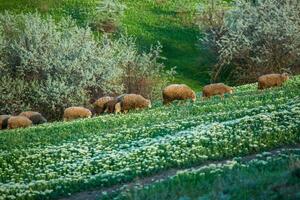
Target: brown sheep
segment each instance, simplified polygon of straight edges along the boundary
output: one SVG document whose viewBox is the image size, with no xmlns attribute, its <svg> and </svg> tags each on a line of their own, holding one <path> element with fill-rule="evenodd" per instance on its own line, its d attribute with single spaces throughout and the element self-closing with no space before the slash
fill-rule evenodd
<svg viewBox="0 0 300 200">
<path fill-rule="evenodd" d="M 47 121 L 39 112 L 29 111 L 25 111 L 27 112 L 23 112 L 19 114 L 19 116 L 23 116 L 29 118 L 32 122 L 34 124 L 42 124 L 47 122 Z"/>
<path fill-rule="evenodd" d="M 197 101 L 196 100 L 196 95 L 194 91 L 191 88 L 184 84 L 174 84 L 167 86 L 163 91 L 162 93 L 163 97 L 163 104 L 168 104 L 175 100 L 183 100 L 192 99 L 193 102 Z"/>
<path fill-rule="evenodd" d="M 147 108 L 151 108 L 151 101 L 147 99 L 146 100 L 143 96 L 135 94 L 126 94 L 117 98 L 118 103 L 115 106 L 115 113 L 123 112 L 127 113 L 130 110 L 137 109 L 135 110 Z"/>
<path fill-rule="evenodd" d="M 10 115 L 0 115 L 0 131 L 2 129 L 6 129 L 8 126 L 8 120 L 10 117 Z"/>
<path fill-rule="evenodd" d="M 219 95 L 223 98 L 225 93 L 229 93 L 232 94 L 234 89 L 222 83 L 215 83 L 217 84 L 212 84 L 204 86 L 202 92 L 202 99 L 209 98 L 212 96 Z"/>
<path fill-rule="evenodd" d="M 22 116 L 13 116 L 8 119 L 8 127 L 9 129 L 24 128 L 28 127 L 32 125 L 32 121 L 26 117 Z"/>
<path fill-rule="evenodd" d="M 282 86 L 284 82 L 288 80 L 289 78 L 288 74 L 286 73 L 282 73 L 284 74 L 269 74 L 261 76 L 258 79 L 258 89 L 260 90 L 268 88 Z"/>
<path fill-rule="evenodd" d="M 102 97 L 97 100 L 93 103 L 94 107 L 94 111 L 96 114 L 100 114 L 104 113 L 105 109 L 104 107 L 107 102 L 115 99 L 113 97 L 105 96 L 106 97 Z"/>
<path fill-rule="evenodd" d="M 119 101 L 116 99 L 112 99 L 114 100 L 111 100 L 105 103 L 104 106 L 104 112 L 108 113 L 112 114 L 110 113 L 115 113 L 116 109 L 116 105 Z"/>
<path fill-rule="evenodd" d="M 64 117 L 64 121 L 68 121 L 80 118 L 89 118 L 93 115 L 92 114 L 90 110 L 83 107 L 70 107 L 66 109 L 65 108 L 63 119 Z"/>
</svg>

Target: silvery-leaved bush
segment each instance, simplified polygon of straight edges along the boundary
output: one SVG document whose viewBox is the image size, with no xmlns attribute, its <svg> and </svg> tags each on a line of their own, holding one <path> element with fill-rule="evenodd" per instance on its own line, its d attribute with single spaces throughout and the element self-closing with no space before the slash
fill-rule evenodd
<svg viewBox="0 0 300 200">
<path fill-rule="evenodd" d="M 288 71 L 296 69 L 299 65 L 300 45 L 300 6 L 297 0 L 284 1 L 280 0 L 272 0 L 250 1 L 238 0 L 226 12 L 223 16 L 222 22 L 217 31 L 214 29 L 206 34 L 204 41 L 214 47 L 218 57 L 218 62 L 213 71 L 212 79 L 216 81 L 222 76 L 223 72 L 229 73 L 240 82 L 252 82 L 256 80 L 258 76 L 267 73 Z"/>
<path fill-rule="evenodd" d="M 100 97 L 101 95 L 113 93 L 122 93 L 127 91 L 127 84 L 124 80 L 128 73 L 124 67 L 129 62 L 136 64 L 132 68 L 136 68 L 140 73 L 135 74 L 135 77 L 147 77 L 153 84 L 146 84 L 145 86 L 148 97 L 154 97 L 161 88 L 166 82 L 168 76 L 171 75 L 168 71 L 164 72 L 164 65 L 159 63 L 161 50 L 161 46 L 157 46 L 148 52 L 140 53 L 134 43 L 134 40 L 126 36 L 122 36 L 118 39 L 112 40 L 104 36 L 99 39 L 95 37 L 90 29 L 78 27 L 74 21 L 70 19 L 63 19 L 57 23 L 51 16 L 43 17 L 39 13 L 29 14 L 18 14 L 4 13 L 0 15 L 0 53 L 1 57 L 0 66 L 0 91 L 1 95 L 0 100 L 0 113 L 18 113 L 25 110 L 36 110 L 42 113 L 49 119 L 59 119 L 62 115 L 64 108 L 71 106 L 88 106 L 88 100 L 93 97 Z"/>
</svg>

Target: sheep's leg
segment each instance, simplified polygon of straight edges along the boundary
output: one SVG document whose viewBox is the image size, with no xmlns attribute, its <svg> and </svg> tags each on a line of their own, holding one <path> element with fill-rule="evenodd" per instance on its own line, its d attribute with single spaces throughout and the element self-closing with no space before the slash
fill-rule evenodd
<svg viewBox="0 0 300 200">
<path fill-rule="evenodd" d="M 224 101 L 224 94 L 222 94 L 220 96 L 222 101 L 223 99 Z"/>
</svg>

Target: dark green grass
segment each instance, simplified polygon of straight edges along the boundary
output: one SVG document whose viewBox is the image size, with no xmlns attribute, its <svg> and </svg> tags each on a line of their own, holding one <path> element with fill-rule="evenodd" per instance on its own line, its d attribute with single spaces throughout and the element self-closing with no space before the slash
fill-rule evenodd
<svg viewBox="0 0 300 200">
<path fill-rule="evenodd" d="M 25 11 L 25 12 L 34 11 L 47 12 L 51 9 L 55 7 L 57 7 L 61 4 L 63 0 L 0 0 L 0 10 L 1 12 L 6 11 L 14 11 L 18 12 Z"/>
<path fill-rule="evenodd" d="M 159 42 L 163 45 L 163 56 L 167 58 L 165 62 L 166 66 L 169 68 L 176 66 L 176 70 L 178 74 L 176 78 L 176 82 L 183 82 L 189 85 L 198 91 L 202 85 L 209 83 L 210 77 L 209 73 L 210 67 L 215 63 L 215 57 L 205 50 L 201 50 L 198 46 L 201 33 L 198 28 L 194 23 L 194 10 L 189 10 L 185 13 L 181 13 L 176 6 L 178 2 L 173 0 L 162 3 L 156 3 L 154 1 L 123 0 L 126 4 L 128 8 L 123 22 L 128 34 L 137 38 L 137 43 L 141 49 L 149 48 L 150 46 Z M 194 8 L 196 2 L 201 2 L 198 0 L 186 1 L 187 6 Z"/>
</svg>

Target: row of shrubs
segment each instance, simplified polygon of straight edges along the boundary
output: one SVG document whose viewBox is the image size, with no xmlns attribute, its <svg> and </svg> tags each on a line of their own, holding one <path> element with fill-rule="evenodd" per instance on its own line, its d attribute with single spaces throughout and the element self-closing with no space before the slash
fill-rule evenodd
<svg viewBox="0 0 300 200">
<path fill-rule="evenodd" d="M 57 21 L 50 16 L 43 16 L 37 13 L 19 14 L 6 13 L 0 15 L 0 75 L 0 113 L 19 113 L 25 110 L 34 110 L 44 114 L 47 119 L 54 120 L 59 119 L 64 108 L 76 105 L 88 106 L 90 102 L 105 94 L 136 93 L 141 94 L 150 99 L 160 98 L 161 90 L 173 76 L 174 70 L 167 71 L 160 61 L 161 46 L 152 47 L 149 52 L 139 52 L 132 37 L 122 36 L 118 39 L 111 39 L 105 36 L 95 36 L 89 27 L 79 27 L 74 20 L 68 18 Z"/>
</svg>

